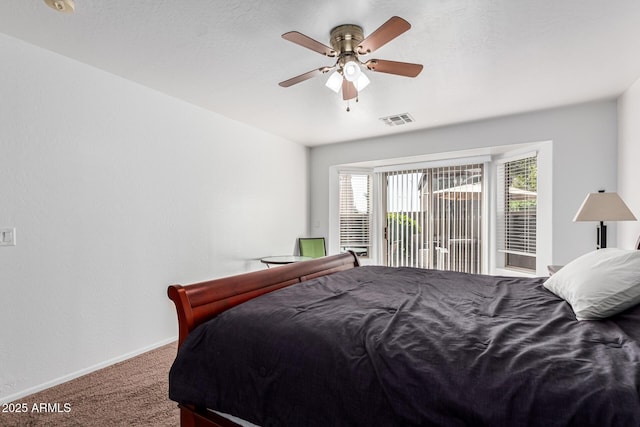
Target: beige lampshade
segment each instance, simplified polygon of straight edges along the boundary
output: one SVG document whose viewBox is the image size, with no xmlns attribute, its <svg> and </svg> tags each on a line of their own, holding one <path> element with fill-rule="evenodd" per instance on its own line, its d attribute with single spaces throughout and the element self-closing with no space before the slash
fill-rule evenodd
<svg viewBox="0 0 640 427">
<path fill-rule="evenodd" d="M 574 221 L 634 221 L 636 218 L 625 203 L 616 192 L 599 192 L 588 194 L 575 216 Z"/>
</svg>

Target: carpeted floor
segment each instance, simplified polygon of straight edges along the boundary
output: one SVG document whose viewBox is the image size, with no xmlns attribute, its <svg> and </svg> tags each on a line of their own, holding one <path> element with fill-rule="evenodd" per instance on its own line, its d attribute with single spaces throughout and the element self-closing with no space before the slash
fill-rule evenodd
<svg viewBox="0 0 640 427">
<path fill-rule="evenodd" d="M 179 411 L 176 404 L 168 399 L 168 372 L 176 354 L 176 343 L 172 343 L 130 359 L 43 391 L 18 400 L 13 403 L 26 404 L 27 413 L 0 413 L 0 426 L 27 426 L 179 426 Z"/>
</svg>

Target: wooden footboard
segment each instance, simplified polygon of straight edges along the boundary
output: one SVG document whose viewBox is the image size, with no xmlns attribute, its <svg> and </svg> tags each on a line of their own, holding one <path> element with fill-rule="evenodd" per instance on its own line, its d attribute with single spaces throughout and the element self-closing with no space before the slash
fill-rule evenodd
<svg viewBox="0 0 640 427">
<path fill-rule="evenodd" d="M 194 328 L 230 308 L 263 294 L 314 278 L 359 266 L 358 259 L 353 252 L 341 254 L 267 269 L 189 285 L 173 285 L 168 287 L 168 296 L 175 303 L 179 325 L 179 347 L 183 344 L 187 336 Z M 239 427 L 237 424 L 210 411 L 187 405 L 179 405 L 181 414 L 181 427 Z"/>
<path fill-rule="evenodd" d="M 310 279 L 359 266 L 358 260 L 354 252 L 345 253 L 243 274 L 184 286 L 180 285 L 173 285 L 168 287 L 168 296 L 174 302 L 177 312 L 179 327 L 179 346 L 181 346 L 188 335 L 194 328 L 222 312 L 230 308 L 263 294 Z"/>
</svg>

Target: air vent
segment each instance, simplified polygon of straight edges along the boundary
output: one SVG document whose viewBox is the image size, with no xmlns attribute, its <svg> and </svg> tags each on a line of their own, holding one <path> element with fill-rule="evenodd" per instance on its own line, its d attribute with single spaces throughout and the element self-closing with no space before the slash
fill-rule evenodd
<svg viewBox="0 0 640 427">
<path fill-rule="evenodd" d="M 389 126 L 397 126 L 406 124 L 414 122 L 413 116 L 407 113 L 400 114 L 381 118 L 379 119 Z"/>
</svg>

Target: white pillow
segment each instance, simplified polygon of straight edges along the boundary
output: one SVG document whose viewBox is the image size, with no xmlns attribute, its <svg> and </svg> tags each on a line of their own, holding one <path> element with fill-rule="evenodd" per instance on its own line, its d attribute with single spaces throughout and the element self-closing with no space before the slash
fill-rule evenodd
<svg viewBox="0 0 640 427">
<path fill-rule="evenodd" d="M 572 261 L 550 277 L 544 284 L 546 288 L 570 304 L 578 320 L 601 319 L 623 311 L 640 302 L 640 250 L 626 250 L 615 248 L 605 248 L 588 253 Z"/>
</svg>

